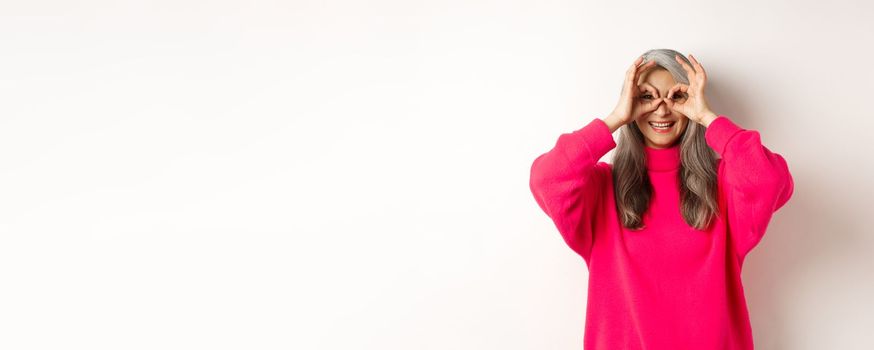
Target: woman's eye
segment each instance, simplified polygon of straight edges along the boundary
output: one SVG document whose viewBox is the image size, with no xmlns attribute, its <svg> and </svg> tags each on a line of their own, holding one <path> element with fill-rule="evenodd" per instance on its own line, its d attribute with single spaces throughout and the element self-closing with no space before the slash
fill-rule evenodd
<svg viewBox="0 0 874 350">
<path fill-rule="evenodd" d="M 672 96 L 673 99 L 681 99 L 685 97 L 683 93 L 677 93 Z"/>
<path fill-rule="evenodd" d="M 647 94 L 643 95 L 642 94 L 641 98 L 646 99 L 651 99 L 652 97 L 651 95 Z"/>
</svg>

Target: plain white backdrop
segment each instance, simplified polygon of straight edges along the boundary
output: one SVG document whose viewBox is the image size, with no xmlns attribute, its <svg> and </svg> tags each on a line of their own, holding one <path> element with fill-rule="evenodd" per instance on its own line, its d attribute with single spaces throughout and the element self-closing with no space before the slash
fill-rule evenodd
<svg viewBox="0 0 874 350">
<path fill-rule="evenodd" d="M 871 62 L 874 6 L 867 1 L 622 1 L 183 1 L 0 1 L 0 349 L 582 349 L 587 273 L 584 261 L 567 247 L 528 191 L 529 164 L 560 136 L 610 112 L 618 99 L 624 72 L 636 56 L 651 48 L 670 48 L 695 55 L 709 72 L 711 107 L 746 128 L 758 130 L 766 147 L 786 157 L 796 185 L 792 200 L 775 215 L 762 242 L 748 257 L 743 274 L 757 349 L 874 349 L 874 237 L 871 233 L 874 123 Z"/>
</svg>

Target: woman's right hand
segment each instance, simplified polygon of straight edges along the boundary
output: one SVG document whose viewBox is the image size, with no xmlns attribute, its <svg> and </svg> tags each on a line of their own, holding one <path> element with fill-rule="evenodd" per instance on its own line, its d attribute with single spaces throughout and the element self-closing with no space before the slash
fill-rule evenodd
<svg viewBox="0 0 874 350">
<path fill-rule="evenodd" d="M 638 65 L 643 61 L 643 56 L 639 56 L 627 70 L 619 101 L 613 111 L 605 120 L 610 127 L 611 132 L 628 123 L 634 121 L 642 115 L 656 110 L 662 99 L 653 99 L 650 101 L 645 101 L 639 98 L 643 91 L 637 83 L 639 76 L 644 72 L 652 67 L 656 66 L 655 61 L 650 61 L 642 65 Z"/>
</svg>

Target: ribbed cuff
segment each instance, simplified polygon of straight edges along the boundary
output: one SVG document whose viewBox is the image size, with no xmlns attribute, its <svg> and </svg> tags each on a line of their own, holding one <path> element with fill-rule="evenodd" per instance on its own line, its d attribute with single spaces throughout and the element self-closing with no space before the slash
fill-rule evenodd
<svg viewBox="0 0 874 350">
<path fill-rule="evenodd" d="M 718 115 L 705 130 L 705 139 L 707 144 L 721 156 L 723 155 L 726 145 L 733 136 L 744 130 L 725 115 Z"/>
<path fill-rule="evenodd" d="M 584 135 L 583 139 L 592 157 L 597 160 L 603 156 L 617 145 L 608 126 L 602 118 L 595 118 L 582 128 L 576 131 L 576 133 L 581 133 Z"/>
</svg>

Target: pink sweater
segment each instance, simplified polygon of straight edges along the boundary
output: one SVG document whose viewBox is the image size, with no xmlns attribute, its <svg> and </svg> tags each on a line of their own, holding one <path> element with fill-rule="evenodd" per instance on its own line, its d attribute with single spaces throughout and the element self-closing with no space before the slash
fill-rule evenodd
<svg viewBox="0 0 874 350">
<path fill-rule="evenodd" d="M 704 132 L 707 144 L 719 154 L 718 177 L 720 216 L 709 231 L 696 230 L 685 223 L 680 212 L 678 177 L 680 162 L 679 145 L 666 149 L 645 148 L 648 173 L 654 189 L 651 205 L 642 218 L 646 228 L 640 231 L 627 230 L 622 226 L 616 211 L 611 173 L 612 165 L 598 160 L 617 145 L 603 119 L 596 118 L 580 129 L 560 136 L 552 149 L 536 158 L 531 167 L 530 188 L 539 206 L 551 218 L 567 245 L 584 259 L 589 272 L 584 342 L 584 350 L 644 349 L 649 350 L 672 349 L 753 349 L 753 338 L 741 278 L 741 270 L 745 255 L 762 239 L 773 213 L 787 202 L 793 192 L 794 184 L 785 159 L 762 145 L 758 131 L 741 128 L 724 115 L 719 115 Z"/>
</svg>

